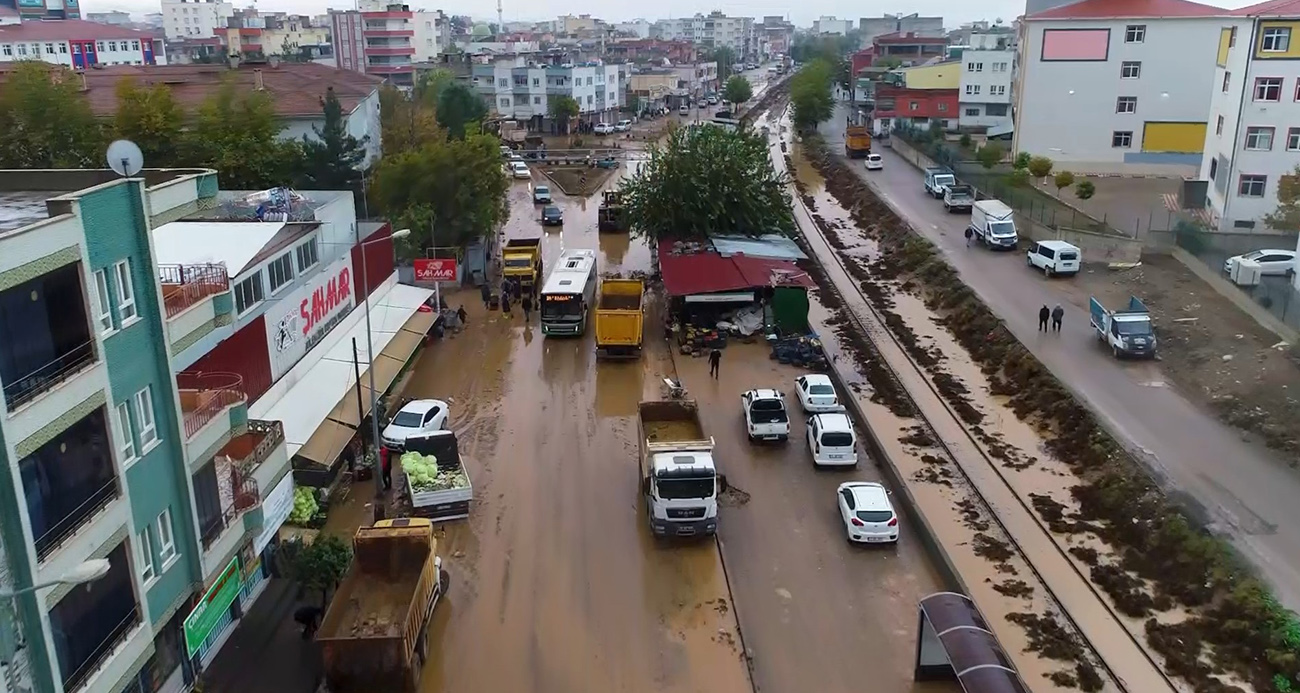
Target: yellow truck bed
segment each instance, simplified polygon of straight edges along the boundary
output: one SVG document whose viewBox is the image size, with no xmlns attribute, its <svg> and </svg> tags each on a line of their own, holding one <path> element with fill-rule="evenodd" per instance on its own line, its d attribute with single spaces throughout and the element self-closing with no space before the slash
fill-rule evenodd
<svg viewBox="0 0 1300 693">
<path fill-rule="evenodd" d="M 607 279 L 601 281 L 595 314 L 597 357 L 615 357 L 634 358 L 639 357 L 642 343 L 644 318 L 643 305 L 644 284 L 641 280 Z"/>
<path fill-rule="evenodd" d="M 861 158 L 866 156 L 871 150 L 871 136 L 869 128 L 864 125 L 849 125 L 846 131 L 845 147 L 847 156 L 851 158 Z"/>
</svg>

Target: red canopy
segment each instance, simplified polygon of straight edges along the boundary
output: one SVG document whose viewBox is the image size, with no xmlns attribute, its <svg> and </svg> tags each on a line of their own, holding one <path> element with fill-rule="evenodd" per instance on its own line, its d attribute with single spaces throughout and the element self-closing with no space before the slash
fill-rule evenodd
<svg viewBox="0 0 1300 693">
<path fill-rule="evenodd" d="M 799 286 L 811 288 L 813 284 L 810 277 L 789 260 L 750 257 L 742 254 L 724 257 L 712 250 L 675 253 L 679 242 L 670 240 L 659 243 L 658 249 L 660 268 L 666 292 L 671 296 L 682 296 L 743 290 L 768 286 Z"/>
</svg>

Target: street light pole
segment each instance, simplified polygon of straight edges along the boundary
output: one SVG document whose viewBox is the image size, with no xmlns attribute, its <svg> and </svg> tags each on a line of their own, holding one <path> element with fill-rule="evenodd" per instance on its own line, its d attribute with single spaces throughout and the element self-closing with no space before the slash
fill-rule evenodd
<svg viewBox="0 0 1300 693">
<path fill-rule="evenodd" d="M 110 570 L 110 563 L 107 559 L 99 558 L 85 561 L 71 569 L 66 573 L 54 580 L 11 591 L 0 591 L 0 598 L 12 618 L 13 640 L 6 638 L 4 644 L 4 651 L 0 651 L 0 663 L 4 664 L 6 691 L 17 693 L 16 678 L 14 672 L 17 637 L 20 627 L 18 612 L 17 598 L 43 589 L 60 585 L 73 585 L 89 583 L 104 577 Z"/>
</svg>

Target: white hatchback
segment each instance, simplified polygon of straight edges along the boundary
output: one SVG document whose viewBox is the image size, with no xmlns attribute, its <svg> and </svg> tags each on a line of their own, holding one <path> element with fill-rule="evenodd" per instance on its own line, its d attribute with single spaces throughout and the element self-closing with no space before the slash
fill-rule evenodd
<svg viewBox="0 0 1300 693">
<path fill-rule="evenodd" d="M 1225 273 L 1231 274 L 1234 266 L 1241 260 L 1252 260 L 1260 264 L 1261 275 L 1284 276 L 1289 276 L 1295 272 L 1296 260 L 1296 251 L 1285 249 L 1269 249 L 1253 251 L 1245 254 L 1230 257 L 1225 260 L 1223 269 Z"/>
<path fill-rule="evenodd" d="M 804 411 L 812 413 L 821 412 L 842 412 L 845 408 L 840 404 L 831 380 L 828 376 L 821 374 L 810 374 L 798 377 L 795 381 L 797 396 Z"/>
<path fill-rule="evenodd" d="M 600 135 L 611 134 L 615 132 L 615 127 L 613 124 L 603 123 L 597 123 L 593 128 L 593 133 Z"/>
<path fill-rule="evenodd" d="M 837 492 L 839 509 L 848 541 L 855 543 L 896 543 L 899 536 L 899 524 L 897 515 L 889 499 L 889 494 L 881 484 L 872 482 L 846 482 L 839 486 Z"/>
<path fill-rule="evenodd" d="M 866 170 L 883 170 L 883 158 L 878 154 L 868 154 L 865 161 L 865 166 Z"/>
<path fill-rule="evenodd" d="M 842 413 L 821 413 L 810 416 L 807 421 L 807 433 L 806 438 L 815 467 L 832 466 L 842 466 L 855 467 L 858 463 L 858 456 L 856 446 L 856 438 L 852 424 L 848 416 Z"/>
<path fill-rule="evenodd" d="M 509 167 L 512 177 L 516 179 L 530 179 L 531 177 L 530 171 L 527 165 L 524 161 L 511 161 Z"/>
</svg>

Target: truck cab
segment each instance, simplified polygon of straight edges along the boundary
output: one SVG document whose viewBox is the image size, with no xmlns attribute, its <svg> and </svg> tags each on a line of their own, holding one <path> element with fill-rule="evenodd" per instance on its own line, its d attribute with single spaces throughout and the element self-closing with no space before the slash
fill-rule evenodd
<svg viewBox="0 0 1300 693">
<path fill-rule="evenodd" d="M 524 293 L 535 295 L 543 273 L 541 250 L 541 238 L 529 238 L 525 239 L 509 239 L 502 250 L 503 273 L 506 277 L 519 282 Z"/>
<path fill-rule="evenodd" d="M 1008 249 L 1013 250 L 1018 247 L 1018 234 L 1014 219 L 1014 211 L 1007 205 L 997 200 L 982 200 L 972 204 L 970 227 L 974 239 L 991 249 Z"/>
<path fill-rule="evenodd" d="M 783 394 L 779 390 L 769 389 L 753 389 L 742 394 L 742 410 L 748 437 L 751 441 L 760 440 L 774 440 L 783 441 L 788 439 L 790 431 L 790 421 Z"/>
<path fill-rule="evenodd" d="M 707 536 L 716 533 L 718 522 L 718 495 L 727 489 L 726 477 L 718 473 L 713 456 L 714 440 L 705 436 L 696 401 L 687 400 L 643 401 L 638 406 L 638 421 L 641 434 L 641 493 L 646 503 L 646 517 L 652 533 L 658 537 L 682 537 Z"/>
<path fill-rule="evenodd" d="M 940 167 L 932 167 L 925 170 L 925 182 L 924 184 L 926 193 L 937 199 L 942 198 L 947 187 L 955 184 L 956 180 L 955 175 L 952 170 Z"/>
<path fill-rule="evenodd" d="M 1116 358 L 1132 356 L 1154 358 L 1157 352 L 1157 341 L 1151 317 L 1144 303 L 1134 295 L 1124 310 L 1109 311 L 1094 297 L 1090 299 L 1090 321 L 1100 340 L 1109 347 Z"/>
</svg>

